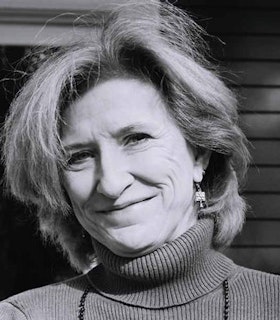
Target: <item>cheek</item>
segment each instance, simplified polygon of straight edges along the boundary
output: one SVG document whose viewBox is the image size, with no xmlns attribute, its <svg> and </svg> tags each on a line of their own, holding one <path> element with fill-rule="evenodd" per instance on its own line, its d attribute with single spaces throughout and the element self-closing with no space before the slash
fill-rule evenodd
<svg viewBox="0 0 280 320">
<path fill-rule="evenodd" d="M 64 173 L 63 182 L 64 187 L 72 203 L 75 203 L 79 205 L 88 200 L 94 188 L 95 183 L 94 180 L 94 175 L 92 171 L 93 170 L 84 170 L 82 171 L 67 171 Z"/>
<path fill-rule="evenodd" d="M 193 176 L 194 170 L 194 161 L 193 157 L 189 153 L 187 149 L 182 149 L 182 152 L 176 155 L 174 155 L 174 159 L 171 161 L 174 165 L 173 175 L 172 176 L 172 180 L 174 184 L 174 192 L 180 196 L 187 201 L 189 201 L 192 199 L 194 190 L 193 186 L 194 186 Z"/>
<path fill-rule="evenodd" d="M 177 207 L 185 210 L 189 205 L 192 200 L 193 196 L 193 188 L 192 167 L 187 165 L 187 163 L 181 162 L 178 158 L 172 157 L 169 162 L 169 166 L 168 174 L 166 178 L 166 183 L 163 187 L 164 196 L 165 204 L 169 207 L 171 206 L 172 208 Z"/>
<path fill-rule="evenodd" d="M 178 146 L 177 150 L 172 150 L 172 152 L 168 153 L 162 162 L 157 165 L 157 172 L 158 178 L 159 180 L 161 177 L 164 204 L 166 207 L 174 209 L 177 208 L 183 212 L 192 202 L 194 190 L 193 185 L 194 160 L 192 155 L 184 145 Z"/>
<path fill-rule="evenodd" d="M 132 161 L 134 169 L 134 173 L 138 176 L 142 176 L 142 179 L 152 184 L 165 185 L 170 187 L 179 185 L 181 187 L 186 184 L 192 184 L 193 180 L 194 162 L 191 155 L 185 145 L 175 146 L 172 148 L 165 146 L 160 146 L 162 147 L 148 150 L 139 156 L 139 154 L 133 157 Z"/>
<path fill-rule="evenodd" d="M 137 176 L 142 175 L 146 181 L 157 182 L 161 183 L 161 180 L 166 178 L 172 166 L 172 162 L 173 160 L 170 156 L 171 151 L 168 149 L 171 148 L 163 144 L 158 145 L 143 151 L 144 152 L 139 152 L 132 155 L 130 161 L 132 169 Z"/>
</svg>

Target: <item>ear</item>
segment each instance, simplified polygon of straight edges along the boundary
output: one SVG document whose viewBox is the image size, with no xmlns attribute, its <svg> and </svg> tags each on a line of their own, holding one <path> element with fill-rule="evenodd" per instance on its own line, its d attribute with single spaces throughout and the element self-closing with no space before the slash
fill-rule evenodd
<svg viewBox="0 0 280 320">
<path fill-rule="evenodd" d="M 203 152 L 201 152 L 197 153 L 195 160 L 193 174 L 193 178 L 194 182 L 198 183 L 202 181 L 204 172 L 207 169 L 211 155 L 211 151 L 209 150 L 203 150 Z"/>
</svg>

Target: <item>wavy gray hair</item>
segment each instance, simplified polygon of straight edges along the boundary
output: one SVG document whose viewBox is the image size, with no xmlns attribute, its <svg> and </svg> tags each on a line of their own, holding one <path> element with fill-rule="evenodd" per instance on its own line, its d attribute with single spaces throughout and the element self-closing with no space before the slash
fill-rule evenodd
<svg viewBox="0 0 280 320">
<path fill-rule="evenodd" d="M 222 247 L 230 243 L 243 224 L 245 205 L 238 192 L 239 187 L 246 172 L 249 158 L 245 137 L 238 126 L 237 103 L 234 95 L 219 78 L 213 68 L 204 57 L 205 53 L 205 45 L 202 39 L 203 31 L 186 13 L 167 3 L 159 4 L 156 0 L 148 3 L 126 5 L 104 15 L 103 22 L 92 30 L 92 34 L 86 36 L 78 42 L 70 44 L 58 50 L 43 63 L 21 90 L 13 102 L 3 130 L 4 139 L 3 150 L 3 158 L 6 169 L 6 179 L 8 188 L 15 197 L 27 204 L 36 205 L 40 229 L 44 237 L 50 239 L 61 247 L 74 267 L 79 270 L 86 270 L 92 265 L 94 254 L 90 238 L 81 236 L 83 230 L 71 209 L 70 202 L 62 186 L 61 175 L 65 161 L 65 155 L 60 138 L 60 129 L 63 119 L 63 110 L 73 101 L 91 87 L 104 80 L 116 77 L 134 77 L 150 82 L 160 90 L 170 113 L 177 122 L 185 137 L 200 152 L 213 151 L 202 185 L 207 195 L 208 207 L 202 210 L 202 214 L 217 215 L 217 227 L 213 242 L 216 247 Z M 159 14 L 152 16 L 151 11 Z"/>
</svg>

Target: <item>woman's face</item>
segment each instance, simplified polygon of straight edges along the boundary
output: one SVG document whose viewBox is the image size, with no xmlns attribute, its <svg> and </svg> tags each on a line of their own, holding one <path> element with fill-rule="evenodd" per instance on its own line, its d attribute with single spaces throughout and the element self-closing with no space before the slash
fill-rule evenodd
<svg viewBox="0 0 280 320">
<path fill-rule="evenodd" d="M 102 83 L 91 89 L 66 110 L 64 116 L 65 123 L 62 132 L 62 142 L 69 155 L 68 166 L 64 173 L 64 186 L 70 198 L 75 215 L 86 231 L 94 238 L 119 256 L 132 257 L 143 255 L 178 237 L 197 221 L 193 206 L 194 182 L 202 179 L 202 160 L 196 157 L 177 126 L 166 111 L 165 104 L 158 91 L 150 84 L 135 79 L 113 79 Z"/>
</svg>

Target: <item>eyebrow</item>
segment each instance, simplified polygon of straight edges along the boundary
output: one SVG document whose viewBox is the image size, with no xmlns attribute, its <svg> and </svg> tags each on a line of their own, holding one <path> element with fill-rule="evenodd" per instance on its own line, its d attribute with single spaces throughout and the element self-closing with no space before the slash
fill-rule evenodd
<svg viewBox="0 0 280 320">
<path fill-rule="evenodd" d="M 119 138 L 126 135 L 139 130 L 143 130 L 145 129 L 145 125 L 141 123 L 134 123 L 136 124 L 129 125 L 124 127 L 112 134 L 113 137 L 115 138 Z M 96 148 L 96 143 L 93 141 L 89 141 L 91 142 L 79 142 L 63 146 L 66 151 L 75 150 L 91 147 L 91 148 L 94 147 Z"/>
<path fill-rule="evenodd" d="M 91 149 L 94 145 L 94 143 L 90 142 L 85 142 L 87 143 L 80 142 L 82 143 L 75 143 L 64 146 L 63 147 L 66 151 L 75 150 L 83 149 L 86 148 L 91 147 Z"/>
<path fill-rule="evenodd" d="M 115 133 L 113 134 L 113 138 L 114 137 L 118 138 L 131 133 L 140 130 L 142 130 L 146 129 L 145 125 L 141 123 L 134 123 L 136 124 L 129 125 L 122 128 Z"/>
</svg>

